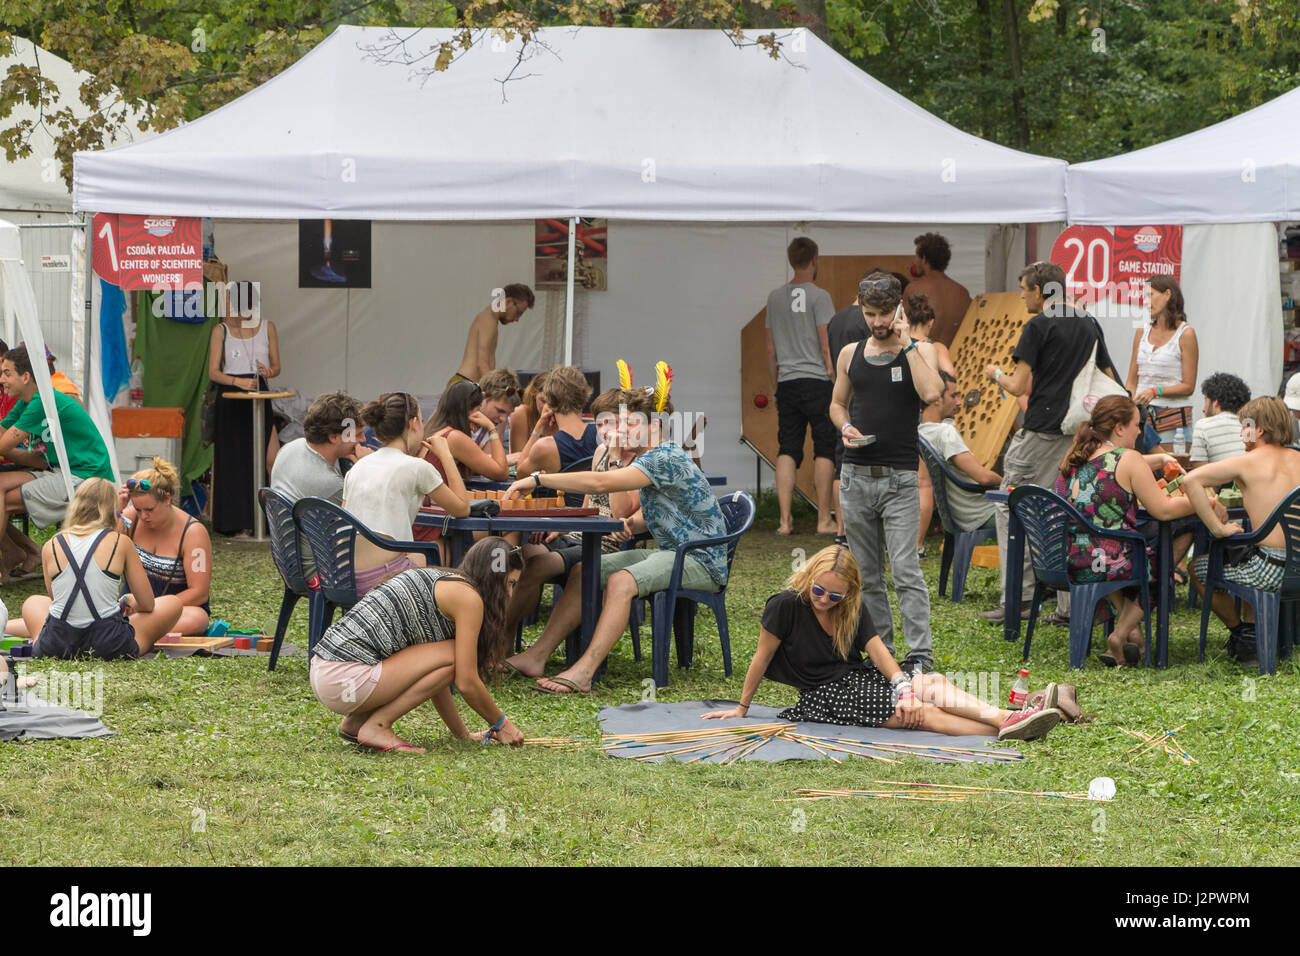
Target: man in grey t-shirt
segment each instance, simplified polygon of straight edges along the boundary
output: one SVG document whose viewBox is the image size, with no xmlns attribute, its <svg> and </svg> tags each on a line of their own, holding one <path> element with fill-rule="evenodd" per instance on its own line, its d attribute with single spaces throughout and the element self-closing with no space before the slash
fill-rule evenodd
<svg viewBox="0 0 1300 956">
<path fill-rule="evenodd" d="M 309 407 L 303 424 L 305 437 L 289 442 L 279 451 L 271 473 L 271 488 L 294 502 L 305 497 L 319 497 L 341 505 L 343 492 L 343 477 L 338 461 L 355 453 L 360 403 L 344 391 L 320 395 Z"/>
<path fill-rule="evenodd" d="M 834 365 L 829 349 L 827 326 L 835 312 L 828 292 L 813 283 L 817 273 L 818 246 L 808 237 L 798 237 L 791 242 L 786 253 L 794 274 L 789 282 L 773 291 L 768 297 L 765 325 L 769 374 L 778 415 L 779 454 L 775 473 L 780 513 L 778 534 L 788 535 L 793 531 L 791 511 L 796 472 L 802 460 L 806 430 L 811 427 L 815 462 L 814 478 L 818 511 L 818 533 L 835 533 L 837 527 L 831 513 L 835 447 L 839 439 L 829 417 Z"/>
</svg>

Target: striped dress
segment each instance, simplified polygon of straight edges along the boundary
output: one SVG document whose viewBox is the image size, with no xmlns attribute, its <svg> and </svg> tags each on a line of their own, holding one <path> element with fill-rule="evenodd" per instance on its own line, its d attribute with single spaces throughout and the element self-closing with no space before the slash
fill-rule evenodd
<svg viewBox="0 0 1300 956">
<path fill-rule="evenodd" d="M 439 580 L 466 581 L 452 570 L 440 568 L 416 568 L 404 572 L 371 590 L 341 619 L 328 629 L 317 644 L 314 653 L 323 660 L 352 662 L 374 665 L 415 644 L 452 640 L 455 636 L 455 622 L 440 610 L 435 599 L 435 585 Z"/>
</svg>

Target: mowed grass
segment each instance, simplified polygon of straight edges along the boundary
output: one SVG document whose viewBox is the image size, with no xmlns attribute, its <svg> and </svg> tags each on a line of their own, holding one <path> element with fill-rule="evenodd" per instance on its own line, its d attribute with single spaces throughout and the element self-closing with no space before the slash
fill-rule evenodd
<svg viewBox="0 0 1300 956">
<path fill-rule="evenodd" d="M 1283 661 L 1276 677 L 1261 678 L 1224 659 L 1220 625 L 1212 626 L 1207 663 L 1196 662 L 1196 615 L 1179 604 L 1168 670 L 1068 671 L 1065 629 L 1040 628 L 1030 663 L 1033 685 L 1069 679 L 1096 720 L 1086 727 L 1058 727 L 1046 741 L 1022 745 L 1025 761 L 1008 766 L 816 761 L 715 766 L 645 765 L 596 753 L 486 747 L 452 740 L 428 705 L 398 723 L 399 732 L 431 750 L 425 757 L 364 754 L 334 736 L 338 719 L 315 701 L 308 686 L 305 656 L 287 658 L 270 674 L 263 658 L 194 658 L 60 667 L 104 668 L 106 739 L 0 744 L 0 861 L 10 865 L 162 865 L 497 864 L 510 865 L 1089 864 L 1222 865 L 1295 863 L 1300 842 L 1300 720 L 1294 706 L 1300 684 L 1294 660 Z M 738 697 L 765 600 L 789 575 L 795 547 L 810 553 L 824 544 L 805 515 L 794 538 L 778 538 L 768 517 L 740 545 L 729 600 L 735 671 L 726 679 L 711 615 L 699 618 L 694 667 L 674 672 L 659 701 Z M 964 605 L 937 598 L 938 538 L 926 559 L 937 662 L 942 671 L 996 674 L 1005 696 L 1020 664 L 1020 646 L 1007 644 L 977 613 L 995 603 L 997 571 L 973 568 Z M 645 661 L 634 663 L 628 637 L 614 651 L 606 677 L 590 697 L 539 696 L 517 678 L 493 686 L 495 697 L 520 728 L 530 736 L 594 736 L 598 707 L 640 702 L 649 672 L 648 631 Z M 957 804 L 854 799 L 801 803 L 779 802 L 798 787 L 869 788 L 871 779 L 941 782 L 1030 790 L 1080 791 L 1102 774 L 1115 778 L 1119 792 L 1111 804 L 1049 800 L 1017 802 L 992 795 Z M 217 539 L 214 611 L 237 627 L 273 623 L 282 590 L 265 546 Z M 1152 731 L 1181 726 L 1177 738 L 1200 763 L 1188 767 L 1153 752 L 1129 764 L 1124 728 Z M 765 705 L 793 702 L 795 691 L 768 683 L 757 697 Z M 300 604 L 289 638 L 305 648 L 306 608 Z M 15 614 L 31 583 L 7 589 L 4 598 Z M 484 722 L 462 706 L 472 730 Z"/>
</svg>

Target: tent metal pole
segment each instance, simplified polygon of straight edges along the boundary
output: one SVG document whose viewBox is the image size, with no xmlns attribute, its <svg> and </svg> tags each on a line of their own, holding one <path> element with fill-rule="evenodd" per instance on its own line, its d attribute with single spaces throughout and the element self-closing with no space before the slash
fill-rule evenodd
<svg viewBox="0 0 1300 956">
<path fill-rule="evenodd" d="M 567 367 L 573 365 L 574 311 L 575 263 L 576 236 L 578 216 L 569 217 L 567 265 L 566 302 L 564 363 Z"/>
<path fill-rule="evenodd" d="M 84 223 L 84 232 L 83 267 L 85 275 L 84 292 L 84 310 L 85 320 L 83 328 L 83 364 L 84 376 L 82 384 L 82 393 L 89 401 L 91 377 L 93 373 L 91 366 L 92 357 L 93 319 L 92 315 L 93 287 L 92 225 L 93 217 L 87 216 Z"/>
</svg>

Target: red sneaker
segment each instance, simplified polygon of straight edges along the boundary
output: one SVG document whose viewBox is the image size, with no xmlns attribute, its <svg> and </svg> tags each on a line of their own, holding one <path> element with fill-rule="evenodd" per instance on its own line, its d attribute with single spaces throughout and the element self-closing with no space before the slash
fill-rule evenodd
<svg viewBox="0 0 1300 956">
<path fill-rule="evenodd" d="M 1045 708 L 1040 704 L 1013 714 L 1001 727 L 998 733 L 998 740 L 1016 739 L 1021 740 L 1035 740 L 1043 737 L 1063 719 L 1058 708 Z"/>
</svg>

